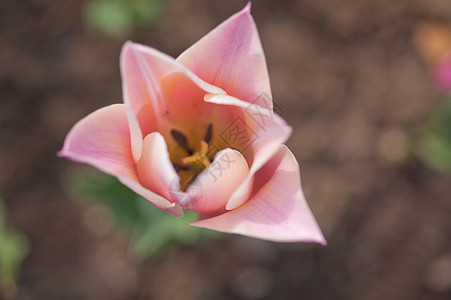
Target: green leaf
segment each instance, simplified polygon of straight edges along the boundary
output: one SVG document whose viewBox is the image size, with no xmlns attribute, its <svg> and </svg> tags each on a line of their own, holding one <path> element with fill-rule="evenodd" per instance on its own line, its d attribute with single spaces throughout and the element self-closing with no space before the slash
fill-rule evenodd
<svg viewBox="0 0 451 300">
<path fill-rule="evenodd" d="M 445 98 L 433 112 L 424 127 L 418 139 L 416 152 L 423 161 L 431 167 L 439 171 L 446 172 L 451 172 L 451 98 Z"/>
<path fill-rule="evenodd" d="M 126 3 L 127 2 L 114 0 L 92 0 L 86 4 L 85 11 L 85 22 L 91 27 L 110 35 L 121 35 L 130 31 L 134 25 L 133 17 Z"/>
<path fill-rule="evenodd" d="M 86 3 L 84 14 L 86 24 L 90 27 L 111 36 L 122 36 L 125 34 L 130 32 L 135 27 L 141 25 L 149 25 L 156 21 L 160 15 L 163 8 L 163 0 L 92 0 Z"/>
<path fill-rule="evenodd" d="M 25 236 L 6 226 L 5 219 L 6 210 L 4 205 L 0 198 L 0 293 L 6 297 L 11 296 L 16 292 L 16 283 L 20 270 L 23 261 L 29 252 L 29 243 Z"/>
<path fill-rule="evenodd" d="M 163 250 L 178 244 L 198 244 L 221 235 L 211 230 L 194 227 L 187 224 L 197 219 L 197 214 L 187 211 L 182 218 L 178 218 L 166 212 L 155 207 L 145 199 L 137 195 L 132 191 L 120 183 L 116 178 L 98 173 L 91 175 L 78 173 L 72 176 L 71 184 L 73 189 L 80 191 L 85 195 L 92 196 L 110 209 L 114 216 L 117 225 L 129 231 L 132 237 L 133 245 L 133 251 L 142 257 L 146 257 Z"/>
</svg>

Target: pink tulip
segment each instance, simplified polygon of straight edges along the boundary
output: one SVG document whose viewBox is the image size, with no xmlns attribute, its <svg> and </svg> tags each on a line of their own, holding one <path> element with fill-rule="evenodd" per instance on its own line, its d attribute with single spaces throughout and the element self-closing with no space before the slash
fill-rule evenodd
<svg viewBox="0 0 451 300">
<path fill-rule="evenodd" d="M 436 65 L 434 66 L 433 71 L 434 78 L 437 85 L 440 89 L 446 92 L 451 93 L 451 53 L 448 53 L 448 54 L 438 61 Z"/>
<path fill-rule="evenodd" d="M 124 104 L 116 104 L 99 109 L 78 122 L 68 134 L 60 155 L 75 161 L 90 164 L 107 173 L 115 176 L 125 185 L 157 207 L 178 216 L 183 215 L 183 209 L 199 213 L 199 220 L 190 225 L 269 240 L 286 242 L 307 241 L 327 244 L 304 198 L 301 187 L 298 162 L 284 143 L 291 134 L 291 128 L 278 116 L 273 113 L 270 87 L 264 55 L 249 4 L 245 8 L 221 24 L 175 59 L 155 49 L 130 42 L 123 46 L 120 62 L 123 85 Z"/>
</svg>

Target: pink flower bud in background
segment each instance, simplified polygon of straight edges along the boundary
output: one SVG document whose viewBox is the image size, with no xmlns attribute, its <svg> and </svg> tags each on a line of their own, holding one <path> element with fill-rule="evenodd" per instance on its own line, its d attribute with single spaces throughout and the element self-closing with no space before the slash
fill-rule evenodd
<svg viewBox="0 0 451 300">
<path fill-rule="evenodd" d="M 437 86 L 443 91 L 451 93 L 451 51 L 448 55 L 443 58 L 439 60 L 433 68 L 433 72 L 434 80 Z"/>
<path fill-rule="evenodd" d="M 414 33 L 414 39 L 417 47 L 422 57 L 430 66 L 432 70 L 432 75 L 434 82 L 439 89 L 446 92 L 451 92 L 451 29 L 448 25 L 435 22 L 420 22 Z"/>
</svg>

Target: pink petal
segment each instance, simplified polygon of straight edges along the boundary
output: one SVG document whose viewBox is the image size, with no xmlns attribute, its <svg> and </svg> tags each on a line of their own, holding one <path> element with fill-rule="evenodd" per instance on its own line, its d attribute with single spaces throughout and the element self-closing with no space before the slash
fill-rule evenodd
<svg viewBox="0 0 451 300">
<path fill-rule="evenodd" d="M 263 94 L 269 96 L 264 98 L 265 103 L 259 104 L 272 109 L 271 91 L 265 58 L 256 26 L 254 21 L 250 13 L 250 1 L 244 9 L 231 17 L 210 32 L 180 55 L 177 60 L 187 67 L 203 80 L 209 83 L 224 89 L 228 94 L 248 102 L 254 102 Z"/>
<path fill-rule="evenodd" d="M 221 89 L 213 86 L 203 81 L 182 65 L 173 58 L 157 50 L 143 45 L 128 42 L 124 44 L 121 54 L 121 71 L 123 86 L 123 94 L 124 102 L 127 108 L 127 115 L 130 123 L 132 151 L 135 162 L 140 159 L 142 152 L 142 145 L 143 137 L 149 133 L 155 131 L 161 131 L 167 127 L 166 121 L 164 117 L 167 111 L 167 100 L 161 86 L 161 82 L 164 77 L 174 72 L 179 72 L 196 85 L 207 93 L 220 94 L 225 92 Z"/>
<path fill-rule="evenodd" d="M 248 198 L 249 193 L 252 188 L 254 175 L 274 154 L 279 149 L 280 145 L 286 142 L 292 131 L 291 127 L 287 125 L 285 121 L 272 111 L 258 105 L 253 105 L 227 95 L 206 95 L 205 98 L 207 102 L 240 107 L 244 108 L 245 113 L 241 116 L 244 124 L 235 124 L 245 128 L 239 130 L 241 131 L 245 129 L 254 133 L 254 136 L 251 145 L 245 154 L 253 158 L 249 172 L 247 176 L 229 199 L 226 208 L 231 210 L 243 204 Z"/>
<path fill-rule="evenodd" d="M 232 120 L 228 119 L 235 116 L 228 108 L 210 103 L 204 102 L 205 91 L 199 87 L 189 79 L 181 72 L 173 72 L 162 78 L 161 83 L 161 88 L 166 100 L 167 112 L 165 115 L 166 127 L 161 129 L 160 132 L 165 138 L 174 162 L 182 157 L 174 157 L 175 151 L 172 150 L 179 148 L 169 132 L 174 129 L 184 134 L 188 137 L 189 146 L 193 149 L 199 148 L 199 142 L 203 139 L 210 124 L 213 125 L 213 132 L 217 132 L 220 128 L 220 124 L 223 123 L 229 124 Z"/>
<path fill-rule="evenodd" d="M 307 204 L 303 195 L 300 182 L 299 167 L 294 157 L 286 146 L 280 146 L 279 150 L 271 159 L 256 175 L 256 185 L 260 187 L 251 198 L 243 205 L 233 210 L 218 216 L 194 222 L 191 225 L 229 233 L 234 233 L 272 241 L 289 242 L 295 242 L 302 241 L 315 242 L 325 245 L 326 242 Z"/>
<path fill-rule="evenodd" d="M 200 174 L 196 178 L 188 188 L 187 193 L 190 197 L 185 199 L 185 203 L 180 203 L 182 207 L 199 213 L 204 215 L 208 214 L 210 215 L 225 212 L 225 207 L 229 198 L 237 187 L 246 176 L 249 171 L 248 165 L 244 157 L 238 151 L 230 149 L 224 149 L 216 154 L 213 162 Z"/>
<path fill-rule="evenodd" d="M 141 158 L 137 165 L 137 171 L 140 181 L 143 186 L 161 196 L 174 202 L 176 201 L 173 196 L 180 190 L 179 181 L 179 177 L 174 168 L 170 160 L 166 142 L 160 133 L 155 132 L 147 135 L 143 142 L 143 150 Z"/>
<path fill-rule="evenodd" d="M 168 210 L 177 215 L 184 214 L 179 206 L 156 194 L 141 186 L 136 173 L 130 145 L 130 132 L 127 120 L 125 105 L 121 104 L 115 104 L 97 110 L 78 122 L 71 130 L 67 136 L 62 150 L 59 153 L 59 155 L 79 162 L 90 164 L 108 174 L 115 176 L 123 183 L 137 193 L 144 197 L 156 206 L 163 209 Z"/>
</svg>

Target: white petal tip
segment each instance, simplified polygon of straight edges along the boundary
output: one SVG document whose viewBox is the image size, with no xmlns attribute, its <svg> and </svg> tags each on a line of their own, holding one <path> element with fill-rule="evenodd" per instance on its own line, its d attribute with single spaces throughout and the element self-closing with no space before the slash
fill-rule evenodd
<svg viewBox="0 0 451 300">
<path fill-rule="evenodd" d="M 312 241 L 310 242 L 317 243 L 323 246 L 327 246 L 327 244 L 328 244 L 326 240 L 322 234 L 321 232 L 321 236 L 317 237 L 318 238 L 312 239 Z"/>
<path fill-rule="evenodd" d="M 56 153 L 57 158 L 58 157 L 66 157 L 67 155 L 65 153 L 64 149 L 61 150 Z"/>
<path fill-rule="evenodd" d="M 249 1 L 243 9 L 242 11 L 246 13 L 250 14 L 251 10 L 251 6 L 252 6 L 251 2 Z"/>
</svg>

